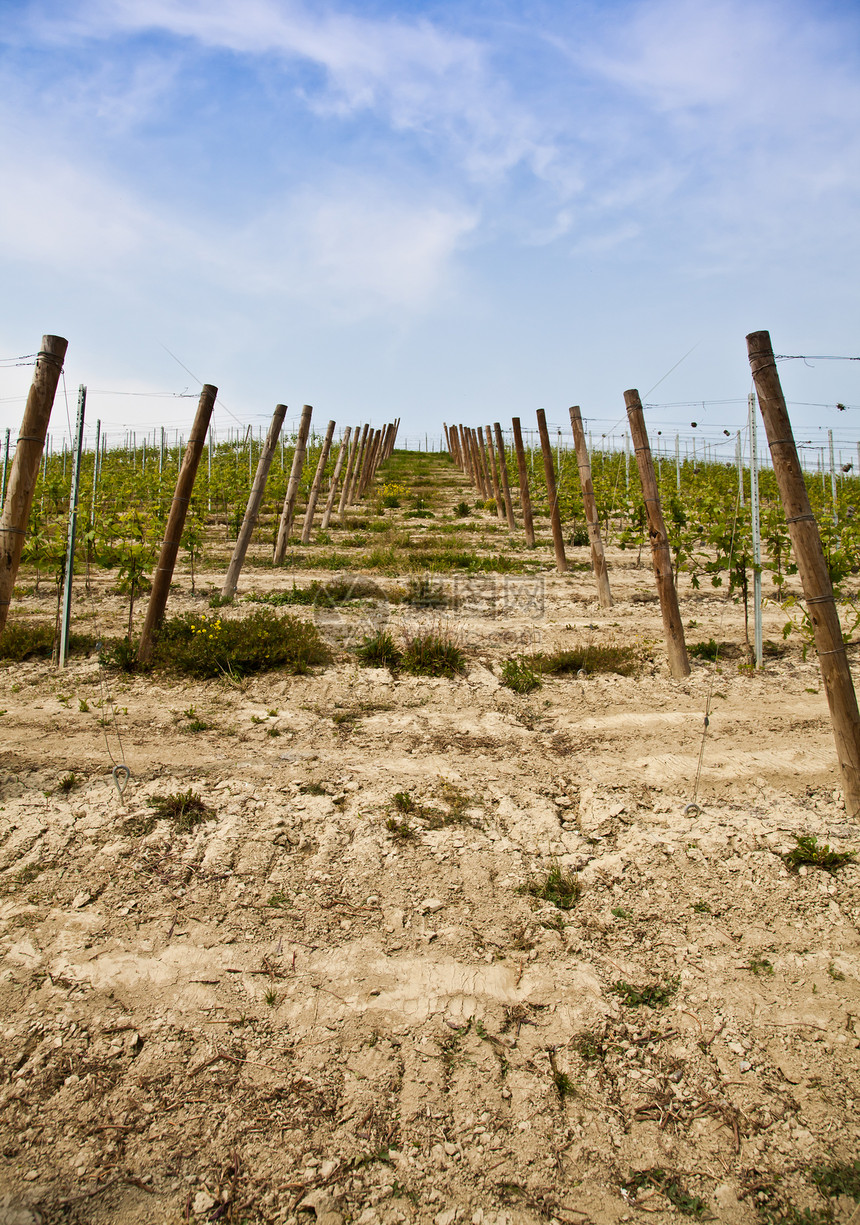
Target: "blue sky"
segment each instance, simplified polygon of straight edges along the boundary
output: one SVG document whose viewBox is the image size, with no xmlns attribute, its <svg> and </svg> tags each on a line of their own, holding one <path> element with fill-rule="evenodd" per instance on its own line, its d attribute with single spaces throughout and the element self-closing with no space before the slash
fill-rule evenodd
<svg viewBox="0 0 860 1225">
<path fill-rule="evenodd" d="M 815 0 L 613 0 L 609 3 L 397 2 L 308 4 L 279 0 L 49 0 L 34 4 L 4 0 L 0 45 L 0 267 L 0 359 L 31 353 L 47 330 L 69 337 L 66 385 L 88 384 L 91 425 L 98 414 L 110 431 L 186 425 L 194 403 L 137 393 L 195 391 L 194 375 L 221 388 L 216 428 L 265 423 L 278 400 L 344 424 L 402 416 L 406 437 L 440 433 L 441 422 L 533 421 L 536 407 L 561 425 L 576 402 L 596 434 L 623 426 L 623 391 L 635 385 L 650 403 L 652 428 L 716 438 L 742 424 L 750 384 L 744 334 L 768 327 L 777 352 L 858 356 L 858 187 L 860 183 L 860 6 Z M 860 361 L 784 365 L 783 380 L 799 435 L 815 440 L 832 427 L 843 444 L 860 439 Z M 30 371 L 0 365 L 0 425 L 17 427 Z M 52 432 L 65 430 L 65 408 L 57 405 Z"/>
</svg>

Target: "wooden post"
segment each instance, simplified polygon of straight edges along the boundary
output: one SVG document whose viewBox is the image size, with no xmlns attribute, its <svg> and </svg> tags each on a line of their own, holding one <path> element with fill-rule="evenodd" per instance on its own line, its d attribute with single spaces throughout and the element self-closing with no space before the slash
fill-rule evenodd
<svg viewBox="0 0 860 1225">
<path fill-rule="evenodd" d="M 353 478 L 358 447 L 360 427 L 356 427 L 351 440 L 345 475 L 344 477 L 341 495 L 338 506 L 338 518 L 342 520 L 348 503 L 349 493 Z"/>
<path fill-rule="evenodd" d="M 358 500 L 363 497 L 366 485 L 369 478 L 370 468 L 372 463 L 373 453 L 378 443 L 379 434 L 379 430 L 372 430 L 369 435 L 367 444 L 365 448 L 363 463 L 356 486 L 355 493 L 355 499 Z"/>
<path fill-rule="evenodd" d="M 349 492 L 346 505 L 348 506 L 355 502 L 367 448 L 367 442 L 370 429 L 368 422 L 363 428 L 357 456 L 352 475 Z"/>
<path fill-rule="evenodd" d="M 320 531 L 325 531 L 328 527 L 332 512 L 342 469 L 349 450 L 349 444 L 352 431 L 351 427 L 347 426 L 344 432 L 331 480 L 330 488 L 320 527 Z"/>
<path fill-rule="evenodd" d="M 482 429 L 478 427 L 475 432 L 477 442 L 479 461 L 481 471 L 484 499 L 488 500 L 493 496 L 489 465 Z"/>
<path fill-rule="evenodd" d="M 538 409 L 537 414 L 538 427 L 544 464 L 547 493 L 547 499 L 551 521 L 555 556 L 558 573 L 567 572 L 567 564 L 559 509 L 551 444 L 549 438 L 544 410 Z"/>
<path fill-rule="evenodd" d="M 78 408 L 73 453 L 72 451 L 73 465 L 70 490 L 69 518 L 61 620 L 57 662 L 60 669 L 65 669 L 68 651 L 75 549 L 83 442 L 86 399 L 86 385 L 80 385 L 79 389 Z"/>
<path fill-rule="evenodd" d="M 328 424 L 321 451 L 308 499 L 301 537 L 301 543 L 306 546 L 310 541 L 310 536 L 317 502 L 325 468 L 328 458 L 336 422 L 332 420 Z"/>
<path fill-rule="evenodd" d="M 496 422 L 493 427 L 496 441 L 496 450 L 498 454 L 505 512 L 509 529 L 515 532 L 516 526 L 507 468 L 507 462 L 502 433 L 500 423 Z"/>
<path fill-rule="evenodd" d="M 273 564 L 278 565 L 282 564 L 286 553 L 287 544 L 294 515 L 300 480 L 305 458 L 312 413 L 312 405 L 303 405 L 292 464 L 280 521 L 277 539 L 273 554 Z"/>
<path fill-rule="evenodd" d="M 476 484 L 473 467 L 471 451 L 468 434 L 466 428 L 462 424 L 458 427 L 463 459 L 463 470 L 470 483 L 474 485 Z"/>
<path fill-rule="evenodd" d="M 487 449 L 491 463 L 493 494 L 496 502 L 497 516 L 501 521 L 505 523 L 506 513 L 501 493 L 497 461 L 490 426 L 485 426 L 484 429 Z"/>
<path fill-rule="evenodd" d="M 152 587 L 137 654 L 138 663 L 148 663 L 152 650 L 152 640 L 164 617 L 172 578 L 198 466 L 205 445 L 206 435 L 217 394 L 217 388 L 207 384 L 202 389 L 195 418 L 185 452 L 169 514 L 158 563 L 153 576 Z"/>
<path fill-rule="evenodd" d="M 512 424 L 518 469 L 519 483 L 524 530 L 527 547 L 535 547 L 535 537 L 528 481 L 528 473 L 520 421 L 519 417 L 513 417 Z"/>
<path fill-rule="evenodd" d="M 9 476 L 9 481 L 0 521 L 0 633 L 5 627 L 21 557 L 54 398 L 68 344 L 67 339 L 45 334 L 38 356 Z"/>
<path fill-rule="evenodd" d="M 279 403 L 276 407 L 258 464 L 242 524 L 237 539 L 221 592 L 222 599 L 232 599 L 236 591 L 241 571 L 257 520 L 264 493 L 269 471 L 276 449 L 288 406 Z"/>
<path fill-rule="evenodd" d="M 749 359 L 767 435 L 774 469 L 802 584 L 829 707 L 844 790 L 846 812 L 853 818 L 860 812 L 860 719 L 855 691 L 847 658 L 827 564 L 823 554 L 818 527 L 811 509 L 775 362 L 769 332 L 762 331 L 747 335 Z"/>
<path fill-rule="evenodd" d="M 671 557 L 641 402 L 638 391 L 633 389 L 624 393 L 631 433 L 640 475 L 644 503 L 648 518 L 653 567 L 661 608 L 665 640 L 671 675 L 679 680 L 690 674 L 690 668 L 674 580 Z"/>
<path fill-rule="evenodd" d="M 376 471 L 378 455 L 382 444 L 382 429 L 376 429 L 374 433 L 368 452 L 360 490 L 360 496 L 363 497 Z"/>
<path fill-rule="evenodd" d="M 613 605 L 600 529 L 587 446 L 579 406 L 569 408 L 586 520 L 591 548 L 592 568 L 597 582 L 599 603 L 602 608 L 609 608 Z"/>
</svg>

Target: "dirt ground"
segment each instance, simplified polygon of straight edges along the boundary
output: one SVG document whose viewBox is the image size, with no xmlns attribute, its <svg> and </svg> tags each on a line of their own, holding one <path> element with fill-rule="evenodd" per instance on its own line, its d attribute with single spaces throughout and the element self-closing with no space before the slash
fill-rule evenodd
<svg viewBox="0 0 860 1225">
<path fill-rule="evenodd" d="M 45 661 L 7 664 L 0 671 L 3 743 L 0 809 L 0 1223 L 67 1222 L 172 1225 L 181 1221 L 474 1225 L 715 1219 L 726 1223 L 847 1221 L 856 1210 L 852 1195 L 822 1195 L 812 1172 L 860 1155 L 860 865 L 790 871 L 782 857 L 810 834 L 839 851 L 860 851 L 860 825 L 845 814 L 819 666 L 795 648 L 754 675 L 727 656 L 722 664 L 695 662 L 689 680 L 670 680 L 647 560 L 609 549 L 615 608 L 600 611 L 589 572 L 442 577 L 445 609 L 376 600 L 317 614 L 336 658 L 307 677 L 270 674 L 238 684 L 104 673 L 94 655 L 60 673 Z M 416 678 L 359 666 L 348 646 L 372 623 L 394 631 L 430 621 L 447 626 L 468 654 L 468 673 L 457 679 Z M 546 678 L 541 689 L 522 697 L 500 684 L 502 661 L 536 645 L 544 650 L 588 642 L 633 644 L 644 662 L 639 675 Z M 680 588 L 688 640 L 743 641 L 743 610 L 719 593 Z M 184 834 L 153 818 L 152 797 L 195 790 L 213 815 Z M 267 567 L 262 548 L 243 574 L 239 595 L 287 588 L 328 574 Z M 124 607 L 103 575 L 75 607 L 100 630 L 121 627 Z M 213 553 L 194 597 L 182 572 L 169 611 L 202 609 L 222 579 L 228 554 Z M 563 910 L 527 891 L 555 869 L 579 879 L 580 900 Z M 51 616 L 51 599 L 24 591 L 11 616 Z M 765 636 L 781 641 L 782 614 L 768 607 Z M 121 796 L 110 771 L 118 763 L 132 772 Z M 380 589 L 403 592 L 404 576 L 381 575 Z"/>
</svg>

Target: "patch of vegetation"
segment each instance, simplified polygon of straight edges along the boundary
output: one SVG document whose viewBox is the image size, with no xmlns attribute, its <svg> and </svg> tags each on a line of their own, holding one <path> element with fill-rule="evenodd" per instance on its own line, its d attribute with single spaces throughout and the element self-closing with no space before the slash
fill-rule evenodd
<svg viewBox="0 0 860 1225">
<path fill-rule="evenodd" d="M 568 910 L 574 907 L 581 893 L 581 885 L 576 875 L 562 868 L 558 861 L 553 861 L 547 873 L 543 878 L 530 881 L 522 887 L 522 891 L 537 899 L 549 902 L 561 910 Z"/>
<path fill-rule="evenodd" d="M 448 634 L 443 631 L 431 630 L 417 633 L 408 640 L 402 658 L 402 666 L 404 670 L 414 675 L 454 677 L 466 671 L 466 658 L 463 652 Z"/>
<path fill-rule="evenodd" d="M 80 781 L 73 772 L 69 772 L 58 782 L 57 790 L 63 794 L 68 794 L 80 784 Z"/>
<path fill-rule="evenodd" d="M 0 636 L 0 659 L 19 662 L 32 658 L 51 658 L 54 650 L 56 633 L 56 625 L 52 622 L 41 622 L 29 621 L 8 623 Z M 97 640 L 92 635 L 75 633 L 69 633 L 69 654 L 89 655 L 98 648 Z"/>
<path fill-rule="evenodd" d="M 560 1099 L 563 1101 L 566 1097 L 575 1096 L 575 1086 L 573 1081 L 566 1073 L 554 1068 L 553 1071 L 553 1082 Z"/>
<path fill-rule="evenodd" d="M 651 984 L 640 988 L 632 985 L 622 980 L 612 985 L 609 990 L 620 997 L 624 1005 L 628 1007 L 646 1006 L 654 1009 L 665 1006 L 677 991 L 679 984 L 679 978 L 672 978 L 663 983 Z"/>
<path fill-rule="evenodd" d="M 695 913 L 706 914 L 711 914 L 712 910 L 709 904 L 705 901 L 700 900 L 693 903 L 691 908 Z"/>
<path fill-rule="evenodd" d="M 774 968 L 771 962 L 765 958 L 756 956 L 751 957 L 747 968 L 756 976 L 774 976 Z"/>
<path fill-rule="evenodd" d="M 636 673 L 638 665 L 633 649 L 629 647 L 591 644 L 587 646 L 554 652 L 550 654 L 540 653 L 524 658 L 538 673 L 555 675 L 611 673 L 624 676 L 630 676 Z"/>
<path fill-rule="evenodd" d="M 845 974 L 838 969 L 832 961 L 827 967 L 829 976 L 835 981 L 845 981 Z"/>
<path fill-rule="evenodd" d="M 386 821 L 386 829 L 392 836 L 400 840 L 407 840 L 415 837 L 415 831 L 407 820 L 399 820 L 394 817 L 389 817 Z"/>
<path fill-rule="evenodd" d="M 176 833 L 187 833 L 199 824 L 215 817 L 215 812 L 207 806 L 200 796 L 190 788 L 185 792 L 177 792 L 162 796 L 153 796 L 149 802 L 158 819 L 168 819 Z"/>
<path fill-rule="evenodd" d="M 408 792 L 397 792 L 392 798 L 392 802 L 395 808 L 400 812 L 404 814 L 412 813 L 417 809 L 414 801 Z"/>
<path fill-rule="evenodd" d="M 299 789 L 300 793 L 318 796 L 328 795 L 325 786 L 321 782 L 315 781 L 311 781 L 300 785 Z"/>
<path fill-rule="evenodd" d="M 447 601 L 440 582 L 434 583 L 427 575 L 419 578 L 411 578 L 408 583 L 407 591 L 403 598 L 404 603 L 414 606 L 428 608 L 438 608 L 447 606 Z"/>
<path fill-rule="evenodd" d="M 633 918 L 632 912 L 629 911 L 624 908 L 619 906 L 611 909 L 611 914 L 616 917 L 625 920 L 629 920 Z"/>
<path fill-rule="evenodd" d="M 653 1187 L 663 1194 L 670 1203 L 682 1213 L 695 1219 L 702 1219 L 708 1212 L 708 1204 L 698 1196 L 692 1195 L 686 1191 L 677 1176 L 666 1172 L 658 1168 L 635 1172 L 624 1184 L 626 1191 L 634 1193 L 644 1187 Z"/>
<path fill-rule="evenodd" d="M 810 1172 L 810 1177 L 822 1194 L 829 1198 L 833 1198 L 844 1195 L 860 1202 L 860 1159 L 847 1163 L 838 1163 L 813 1167 Z"/>
<path fill-rule="evenodd" d="M 289 904 L 289 900 L 285 894 L 281 891 L 277 891 L 271 895 L 267 902 L 267 906 L 274 908 L 286 908 Z"/>
<path fill-rule="evenodd" d="M 688 653 L 691 657 L 711 662 L 716 662 L 723 653 L 723 649 L 726 644 L 718 643 L 712 637 L 706 642 L 702 641 L 688 645 Z"/>
<path fill-rule="evenodd" d="M 453 513 L 455 517 L 462 518 L 468 517 L 471 512 L 469 506 L 465 501 L 462 500 L 457 503 L 453 509 Z"/>
<path fill-rule="evenodd" d="M 530 693 L 542 686 L 542 681 L 525 657 L 521 656 L 517 659 L 507 659 L 502 664 L 502 684 L 517 693 L 522 694 Z"/>
<path fill-rule="evenodd" d="M 153 652 L 153 665 L 189 676 L 209 678 L 225 675 L 237 677 L 278 669 L 301 675 L 307 673 L 311 665 L 327 662 L 331 655 L 313 625 L 288 614 L 280 616 L 266 609 L 259 609 L 242 618 L 229 619 L 203 614 L 186 613 L 165 622 L 156 639 Z"/>
<path fill-rule="evenodd" d="M 132 814 L 123 824 L 123 832 L 130 837 L 144 837 L 151 833 L 155 828 L 157 819 L 154 815 L 147 813 Z"/>
<path fill-rule="evenodd" d="M 37 861 L 22 868 L 15 874 L 14 879 L 16 884 L 24 886 L 30 884 L 45 870 L 53 866 L 52 863 L 39 862 Z"/>
<path fill-rule="evenodd" d="M 370 635 L 365 637 L 357 648 L 356 653 L 360 663 L 367 667 L 386 667 L 392 670 L 398 669 L 402 661 L 402 654 L 397 647 L 391 634 L 386 631 L 380 630 Z"/>
<path fill-rule="evenodd" d="M 813 866 L 828 871 L 833 871 L 847 863 L 852 863 L 856 860 L 853 853 L 832 851 L 829 845 L 819 845 L 816 837 L 812 835 L 794 836 L 797 846 L 783 857 L 785 864 L 795 872 L 801 865 Z"/>
</svg>

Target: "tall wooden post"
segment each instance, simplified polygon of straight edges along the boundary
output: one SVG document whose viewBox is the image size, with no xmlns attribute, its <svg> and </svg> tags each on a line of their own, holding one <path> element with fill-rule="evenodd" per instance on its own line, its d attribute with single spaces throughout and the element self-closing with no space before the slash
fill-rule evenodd
<svg viewBox="0 0 860 1225">
<path fill-rule="evenodd" d="M 65 669 L 68 651 L 75 550 L 84 429 L 86 398 L 86 385 L 80 385 L 73 455 L 73 465 L 70 492 L 69 518 L 61 620 L 57 662 L 60 669 Z"/>
<path fill-rule="evenodd" d="M 589 458 L 580 410 L 577 405 L 569 409 L 586 519 L 591 549 L 592 568 L 597 582 L 599 603 L 602 608 L 609 608 L 613 605 L 600 529 Z"/>
<path fill-rule="evenodd" d="M 475 487 L 477 484 L 473 468 L 473 460 L 471 452 L 470 442 L 466 427 L 465 428 L 462 424 L 458 426 L 464 463 L 463 469 L 471 484 Z"/>
<path fill-rule="evenodd" d="M 343 481 L 341 496 L 338 505 L 338 518 L 342 519 L 348 503 L 349 495 L 354 473 L 359 439 L 359 427 L 356 427 L 351 440 L 345 475 Z"/>
<path fill-rule="evenodd" d="M 320 526 L 320 531 L 325 531 L 328 527 L 332 512 L 343 465 L 349 452 L 349 444 L 352 431 L 351 427 L 347 426 L 344 432 L 332 476 L 328 496 Z"/>
<path fill-rule="evenodd" d="M 547 499 L 551 521 L 555 556 L 558 572 L 563 573 L 568 570 L 559 510 L 551 443 L 549 439 L 544 410 L 538 409 L 537 418 L 543 458 L 547 491 Z"/>
<path fill-rule="evenodd" d="M 309 542 L 317 502 L 326 464 L 327 463 L 336 422 L 332 420 L 328 424 L 316 470 L 309 495 L 301 537 L 301 543 L 306 546 Z"/>
<path fill-rule="evenodd" d="M 354 467 L 346 504 L 348 506 L 354 503 L 358 495 L 358 488 L 366 454 L 370 429 L 368 422 L 363 427 L 358 451 Z"/>
<path fill-rule="evenodd" d="M 153 576 L 152 587 L 137 654 L 138 663 L 148 663 L 152 650 L 152 637 L 163 621 L 173 574 L 198 466 L 205 444 L 207 431 L 217 395 L 217 388 L 207 384 L 202 388 L 197 411 L 186 448 L 168 518 L 158 563 Z"/>
<path fill-rule="evenodd" d="M 818 526 L 812 512 L 775 362 L 769 332 L 762 331 L 747 335 L 749 359 L 766 431 L 775 473 L 802 584 L 829 707 L 844 790 L 846 810 L 854 818 L 860 811 L 860 718 L 855 691 L 847 658 L 827 564 L 822 550 Z"/>
<path fill-rule="evenodd" d="M 21 557 L 54 398 L 68 344 L 65 338 L 45 334 L 38 356 L 11 468 L 5 501 L 0 519 L 0 633 L 5 627 Z"/>
<path fill-rule="evenodd" d="M 304 464 L 313 406 L 303 405 L 290 474 L 280 520 L 277 539 L 273 554 L 273 564 L 278 565 L 282 564 L 286 553 L 287 544 L 294 515 L 300 480 Z"/>
<path fill-rule="evenodd" d="M 520 419 L 514 416 L 512 423 L 515 451 L 517 460 L 520 492 L 524 531 L 527 547 L 535 548 L 535 537 L 531 503 L 528 480 L 528 472 L 522 435 Z"/>
<path fill-rule="evenodd" d="M 677 680 L 689 676 L 690 670 L 674 579 L 671 557 L 641 402 L 638 391 L 633 389 L 624 393 L 625 402 L 639 471 L 644 503 L 649 523 L 649 533 L 656 584 L 661 606 L 665 640 L 671 675 Z"/>
<path fill-rule="evenodd" d="M 479 460 L 481 471 L 484 497 L 487 501 L 493 496 L 488 459 L 482 430 L 479 426 L 475 431 L 478 449 Z"/>
<path fill-rule="evenodd" d="M 493 495 L 495 499 L 498 518 L 504 523 L 506 517 L 506 513 L 501 493 L 498 467 L 490 426 L 484 426 L 487 451 L 490 459 L 492 476 Z"/>
<path fill-rule="evenodd" d="M 241 571 L 257 520 L 264 493 L 269 471 L 276 449 L 287 410 L 287 406 L 279 403 L 275 410 L 258 464 L 242 524 L 236 542 L 221 593 L 222 599 L 232 599 L 236 591 Z"/>
<path fill-rule="evenodd" d="M 361 499 L 364 495 L 365 490 L 369 480 L 373 462 L 374 455 L 380 439 L 380 430 L 373 430 L 369 438 L 365 453 L 363 465 L 356 488 L 356 499 Z"/>
<path fill-rule="evenodd" d="M 498 454 L 505 513 L 509 529 L 514 532 L 516 527 L 507 468 L 507 462 L 502 433 L 500 423 L 496 422 L 493 427 L 496 441 L 496 450 Z"/>
</svg>

